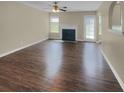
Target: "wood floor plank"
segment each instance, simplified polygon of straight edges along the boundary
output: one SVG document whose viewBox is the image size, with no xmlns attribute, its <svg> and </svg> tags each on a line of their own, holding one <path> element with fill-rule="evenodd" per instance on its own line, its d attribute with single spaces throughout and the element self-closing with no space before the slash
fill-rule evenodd
<svg viewBox="0 0 124 93">
<path fill-rule="evenodd" d="M 11 91 L 9 92 L 18 91 L 16 92 L 25 91 L 23 92 L 30 91 L 58 91 L 62 92 L 64 91 L 68 92 L 68 91 L 72 92 L 77 91 L 102 91 L 100 92 L 107 91 L 122 91 L 121 87 L 120 86 L 112 72 L 101 53 L 99 48 L 98 48 L 97 44 L 93 43 L 81 42 L 65 42 L 53 40 L 48 40 L 43 42 L 24 49 L 4 57 L 0 58 L 0 91 Z"/>
</svg>

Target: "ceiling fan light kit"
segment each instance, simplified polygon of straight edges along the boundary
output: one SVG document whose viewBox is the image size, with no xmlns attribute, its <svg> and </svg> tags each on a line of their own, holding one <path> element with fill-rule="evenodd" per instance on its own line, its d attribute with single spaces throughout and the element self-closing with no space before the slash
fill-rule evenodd
<svg viewBox="0 0 124 93">
<path fill-rule="evenodd" d="M 52 11 L 56 13 L 57 12 L 61 12 L 59 11 L 66 12 L 67 10 L 66 11 L 67 7 L 65 6 L 61 8 L 58 6 L 58 2 L 54 2 L 54 5 L 52 7 Z"/>
<path fill-rule="evenodd" d="M 59 8 L 58 5 L 54 5 L 52 11 L 55 12 L 59 12 Z"/>
</svg>

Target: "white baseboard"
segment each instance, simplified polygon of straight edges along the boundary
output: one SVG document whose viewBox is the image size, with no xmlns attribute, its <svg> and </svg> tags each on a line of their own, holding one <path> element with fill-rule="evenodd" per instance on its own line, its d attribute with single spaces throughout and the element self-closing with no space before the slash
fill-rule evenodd
<svg viewBox="0 0 124 93">
<path fill-rule="evenodd" d="M 88 42 L 98 43 L 96 42 L 98 41 L 88 40 L 77 39 L 77 41 Z"/>
<path fill-rule="evenodd" d="M 118 81 L 123 91 L 124 91 L 124 83 L 121 78 L 120 78 L 118 74 L 114 68 L 111 64 L 108 58 L 100 46 L 100 49 L 102 53 L 108 64 L 112 71 L 114 75 Z"/>
<path fill-rule="evenodd" d="M 78 41 L 83 41 L 85 40 L 79 39 L 75 40 Z"/>
<path fill-rule="evenodd" d="M 6 53 L 0 54 L 0 58 L 8 55 L 15 52 L 23 49 L 31 46 L 39 43 L 48 39 L 49 38 L 45 38 L 41 40 L 40 41 L 34 42 L 25 46 L 18 48 L 14 50 L 10 51 Z"/>
<path fill-rule="evenodd" d="M 101 44 L 102 42 L 100 40 L 95 42 L 98 44 Z"/>
</svg>

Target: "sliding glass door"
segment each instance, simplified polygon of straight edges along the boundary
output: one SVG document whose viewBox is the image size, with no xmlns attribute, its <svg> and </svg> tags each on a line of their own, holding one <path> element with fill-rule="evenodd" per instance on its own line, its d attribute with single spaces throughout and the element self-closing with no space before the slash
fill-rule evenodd
<svg viewBox="0 0 124 93">
<path fill-rule="evenodd" d="M 95 41 L 96 39 L 96 19 L 95 15 L 86 15 L 88 16 L 84 16 L 84 37 L 85 41 Z"/>
</svg>

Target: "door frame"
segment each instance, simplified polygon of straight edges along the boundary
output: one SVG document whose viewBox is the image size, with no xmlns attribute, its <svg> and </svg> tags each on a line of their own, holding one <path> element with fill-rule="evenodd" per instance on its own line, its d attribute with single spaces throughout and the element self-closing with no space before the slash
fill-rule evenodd
<svg viewBox="0 0 124 93">
<path fill-rule="evenodd" d="M 97 38 L 97 24 L 96 15 L 84 15 L 83 20 L 84 33 L 83 37 L 84 35 L 84 41 L 96 42 Z M 94 27 L 94 32 L 95 30 L 94 35 L 94 39 L 93 40 L 91 39 L 86 39 L 86 32 L 85 21 L 85 17 L 88 16 L 93 16 L 95 20 L 94 24 L 95 22 Z"/>
</svg>

